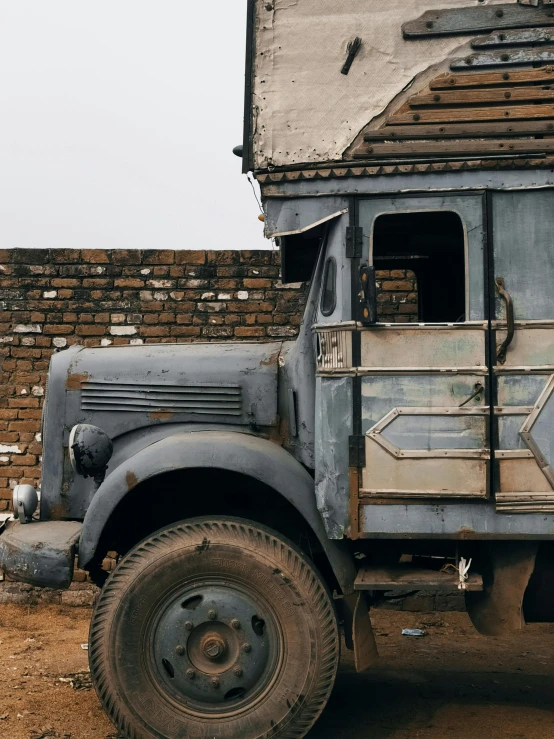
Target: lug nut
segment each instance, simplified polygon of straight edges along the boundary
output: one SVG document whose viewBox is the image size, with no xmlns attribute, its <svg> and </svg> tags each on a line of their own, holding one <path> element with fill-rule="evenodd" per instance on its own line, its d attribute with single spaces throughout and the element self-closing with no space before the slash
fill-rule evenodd
<svg viewBox="0 0 554 739">
<path fill-rule="evenodd" d="M 182 656 L 185 654 L 185 650 L 184 646 L 180 645 L 178 645 L 175 650 L 177 655 Z"/>
<path fill-rule="evenodd" d="M 216 689 L 220 687 L 220 682 L 219 678 L 215 677 L 214 676 L 211 680 L 211 684 L 213 688 L 217 688 Z"/>
<path fill-rule="evenodd" d="M 232 628 L 237 630 L 240 629 L 240 621 L 237 619 L 233 619 L 231 622 L 231 624 Z"/>
<path fill-rule="evenodd" d="M 187 631 L 191 631 L 193 628 L 193 623 L 190 621 L 186 621 L 184 625 L 184 627 Z"/>
<path fill-rule="evenodd" d="M 207 615 L 210 620 L 214 620 L 217 618 L 217 614 L 215 610 L 209 610 Z"/>
<path fill-rule="evenodd" d="M 241 677 L 243 673 L 243 672 L 242 668 L 238 667 L 235 667 L 233 670 L 233 674 L 237 677 Z"/>
<path fill-rule="evenodd" d="M 247 653 L 251 651 L 251 646 L 249 643 L 245 643 L 242 647 L 242 650 Z"/>
<path fill-rule="evenodd" d="M 195 679 L 196 675 L 195 671 L 191 669 L 188 669 L 186 673 L 187 678 L 191 680 Z"/>
</svg>

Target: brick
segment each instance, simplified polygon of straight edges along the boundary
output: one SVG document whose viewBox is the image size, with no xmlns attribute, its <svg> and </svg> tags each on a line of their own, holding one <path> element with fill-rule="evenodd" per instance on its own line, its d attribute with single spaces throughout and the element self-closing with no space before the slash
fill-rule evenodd
<svg viewBox="0 0 554 739">
<path fill-rule="evenodd" d="M 81 257 L 84 262 L 95 264 L 100 263 L 109 263 L 109 252 L 105 250 L 88 250 L 86 249 L 81 251 Z"/>
<path fill-rule="evenodd" d="M 65 325 L 61 324 L 59 325 L 48 325 L 44 327 L 44 333 L 47 335 L 65 335 L 70 334 L 74 332 L 74 327 L 71 325 Z"/>
<path fill-rule="evenodd" d="M 413 283 L 409 281 L 405 280 L 397 281 L 387 281 L 382 282 L 382 289 L 385 291 L 409 291 L 413 290 Z"/>
<path fill-rule="evenodd" d="M 168 250 L 145 250 L 143 254 L 143 262 L 145 265 L 152 264 L 165 264 L 170 265 L 174 263 L 175 259 L 175 252 Z"/>
<path fill-rule="evenodd" d="M 264 278 L 246 278 L 242 281 L 245 288 L 261 289 L 262 288 L 272 288 L 272 281 L 268 279 Z"/>
<path fill-rule="evenodd" d="M 80 287 L 80 280 L 73 278 L 56 278 L 51 281 L 52 288 L 53 287 L 67 288 L 74 287 Z"/>
<path fill-rule="evenodd" d="M 196 326 L 172 326 L 170 329 L 171 336 L 178 337 L 195 337 L 199 336 L 201 331 L 200 327 Z"/>
<path fill-rule="evenodd" d="M 265 335 L 265 331 L 263 327 L 249 326 L 239 326 L 234 329 L 235 336 L 240 337 L 261 337 Z"/>
<path fill-rule="evenodd" d="M 139 288 L 143 288 L 145 283 L 144 280 L 133 278 L 122 278 L 114 280 L 114 286 L 117 287 Z"/>
<path fill-rule="evenodd" d="M 139 330 L 140 336 L 152 337 L 156 337 L 169 336 L 169 326 L 141 326 Z"/>
</svg>

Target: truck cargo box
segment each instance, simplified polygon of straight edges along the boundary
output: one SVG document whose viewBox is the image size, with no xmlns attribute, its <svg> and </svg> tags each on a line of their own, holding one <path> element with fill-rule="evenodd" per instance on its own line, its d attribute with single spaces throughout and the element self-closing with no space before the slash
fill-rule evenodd
<svg viewBox="0 0 554 739">
<path fill-rule="evenodd" d="M 248 34 L 244 156 L 244 171 L 292 170 L 341 163 L 497 159 L 550 161 L 554 143 L 554 7 L 552 0 L 300 0 L 251 0 Z"/>
</svg>

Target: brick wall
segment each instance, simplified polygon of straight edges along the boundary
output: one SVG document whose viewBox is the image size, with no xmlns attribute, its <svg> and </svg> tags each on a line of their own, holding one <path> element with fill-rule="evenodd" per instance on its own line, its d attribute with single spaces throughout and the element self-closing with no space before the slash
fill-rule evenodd
<svg viewBox="0 0 554 739">
<path fill-rule="evenodd" d="M 11 488 L 20 481 L 37 485 L 40 477 L 40 420 L 46 373 L 51 352 L 77 342 L 92 346 L 112 344 L 230 340 L 269 340 L 296 337 L 307 294 L 306 285 L 284 286 L 279 281 L 279 254 L 271 251 L 249 251 L 28 250 L 0 250 L 0 360 L 3 364 L 0 379 L 0 512 L 8 509 L 11 499 Z M 404 321 L 413 319 L 418 306 L 414 275 L 404 271 L 379 271 L 379 310 L 383 321 Z"/>
</svg>

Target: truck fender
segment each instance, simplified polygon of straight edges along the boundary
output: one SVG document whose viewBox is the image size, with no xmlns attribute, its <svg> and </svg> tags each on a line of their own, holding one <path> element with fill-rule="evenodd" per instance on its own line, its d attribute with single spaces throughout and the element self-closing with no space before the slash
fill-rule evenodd
<svg viewBox="0 0 554 739">
<path fill-rule="evenodd" d="M 217 468 L 247 475 L 269 486 L 295 507 L 319 539 L 343 593 L 352 593 L 356 571 L 354 560 L 344 541 L 333 541 L 328 538 L 316 504 L 313 479 L 302 465 L 286 451 L 272 442 L 249 434 L 217 430 L 180 433 L 162 439 L 141 450 L 118 466 L 103 482 L 94 496 L 85 517 L 79 545 L 79 565 L 85 569 L 93 561 L 101 535 L 116 507 L 139 483 L 164 473 L 182 469 Z"/>
</svg>

